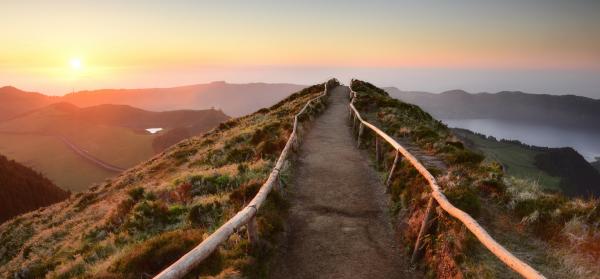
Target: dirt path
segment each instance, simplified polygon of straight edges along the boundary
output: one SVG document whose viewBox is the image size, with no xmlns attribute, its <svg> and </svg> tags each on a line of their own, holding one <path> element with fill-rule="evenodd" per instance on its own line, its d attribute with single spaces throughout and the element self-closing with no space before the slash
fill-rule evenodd
<svg viewBox="0 0 600 279">
<path fill-rule="evenodd" d="M 407 261 L 394 240 L 394 232 L 388 214 L 387 198 L 384 193 L 384 188 L 372 167 L 368 165 L 367 155 L 356 148 L 347 121 L 347 87 L 338 87 L 333 90 L 329 99 L 329 108 L 315 122 L 304 138 L 297 166 L 294 171 L 289 196 L 291 207 L 288 221 L 289 225 L 280 255 L 273 266 L 271 278 L 412 278 L 416 277 L 407 271 Z"/>
</svg>

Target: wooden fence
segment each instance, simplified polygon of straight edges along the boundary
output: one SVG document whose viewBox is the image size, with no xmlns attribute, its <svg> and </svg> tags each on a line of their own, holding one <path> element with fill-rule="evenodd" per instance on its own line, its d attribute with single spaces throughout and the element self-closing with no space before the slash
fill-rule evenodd
<svg viewBox="0 0 600 279">
<path fill-rule="evenodd" d="M 289 137 L 285 146 L 267 180 L 261 187 L 255 197 L 245 207 L 202 242 L 170 266 L 153 278 L 158 279 L 165 279 L 182 278 L 209 256 L 236 231 L 245 225 L 249 239 L 252 243 L 256 243 L 259 237 L 256 219 L 256 215 L 259 209 L 264 203 L 268 195 L 278 183 L 280 171 L 289 155 L 290 151 L 295 143 L 298 139 L 298 129 L 299 117 L 306 112 L 311 105 L 327 97 L 328 89 L 333 80 L 326 82 L 324 90 L 322 94 L 308 101 L 300 111 L 295 115 L 292 132 Z"/>
<path fill-rule="evenodd" d="M 354 106 L 354 102 L 356 97 L 356 93 L 350 88 L 350 98 L 351 100 L 349 105 L 350 117 L 353 121 L 353 127 L 358 130 L 358 136 L 357 140 L 360 147 L 362 137 L 365 126 L 372 131 L 375 135 L 376 160 L 380 160 L 381 143 L 379 138 L 381 138 L 396 150 L 396 155 L 385 183 L 389 185 L 401 156 L 408 160 L 427 181 L 431 190 L 431 196 L 428 202 L 424 219 L 413 250 L 412 261 L 414 262 L 419 252 L 423 236 L 426 232 L 430 224 L 429 220 L 432 214 L 434 203 L 437 202 L 442 209 L 465 225 L 477 238 L 485 247 L 509 267 L 521 275 L 526 278 L 545 278 L 542 274 L 537 271 L 527 264 L 516 257 L 492 238 L 470 215 L 452 205 L 448 200 L 439 187 L 435 178 L 416 158 L 390 136 L 385 133 L 375 126 L 363 119 L 358 111 Z"/>
<path fill-rule="evenodd" d="M 523 261 L 517 258 L 493 239 L 471 216 L 452 205 L 441 191 L 433 175 L 409 152 L 391 137 L 373 125 L 365 121 L 353 105 L 357 93 L 350 89 L 350 117 L 355 120 L 353 127 L 357 125 L 359 146 L 365 126 L 376 134 L 376 159 L 380 159 L 381 144 L 379 137 L 383 139 L 396 150 L 396 156 L 385 184 L 389 184 L 399 161 L 402 156 L 411 163 L 428 182 L 432 192 L 426 211 L 424 220 L 419 233 L 413 254 L 413 261 L 418 252 L 423 235 L 427 229 L 433 206 L 436 201 L 443 210 L 463 223 L 479 240 L 489 250 L 508 266 L 526 278 L 546 278 Z M 284 148 L 267 180 L 250 203 L 207 238 L 197 246 L 155 277 L 155 279 L 163 279 L 182 278 L 209 256 L 236 231 L 246 225 L 248 237 L 253 244 L 258 240 L 258 234 L 256 220 L 256 214 L 265 201 L 269 193 L 276 187 L 281 169 L 293 146 L 298 139 L 298 129 L 299 117 L 305 113 L 312 103 L 320 101 L 328 95 L 329 82 L 327 82 L 323 93 L 317 97 L 310 99 L 294 118 L 293 129 Z"/>
</svg>

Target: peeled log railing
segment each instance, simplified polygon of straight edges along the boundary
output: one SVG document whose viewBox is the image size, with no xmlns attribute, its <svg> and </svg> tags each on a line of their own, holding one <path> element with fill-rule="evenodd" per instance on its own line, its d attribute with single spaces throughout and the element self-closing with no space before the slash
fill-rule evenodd
<svg viewBox="0 0 600 279">
<path fill-rule="evenodd" d="M 245 225 L 250 242 L 255 244 L 258 240 L 258 230 L 256 220 L 256 215 L 259 209 L 264 203 L 268 195 L 278 183 L 278 177 L 281 169 L 290 152 L 291 148 L 298 139 L 298 129 L 299 117 L 306 112 L 307 108 L 313 103 L 319 101 L 328 94 L 328 85 L 332 80 L 325 83 L 325 87 L 322 94 L 308 101 L 300 111 L 295 115 L 292 132 L 289 137 L 285 146 L 268 178 L 248 205 L 245 207 L 197 246 L 156 276 L 155 279 L 167 279 L 182 278 L 190 272 L 209 256 L 236 231 Z"/>
<path fill-rule="evenodd" d="M 412 261 L 414 261 L 420 249 L 422 238 L 429 225 L 429 220 L 432 214 L 434 202 L 437 202 L 443 210 L 463 223 L 477 238 L 485 247 L 509 267 L 521 275 L 526 278 L 545 278 L 542 274 L 537 271 L 527 264 L 516 257 L 492 238 L 470 215 L 459 209 L 450 203 L 439 187 L 435 178 L 416 158 L 401 145 L 388 135 L 375 126 L 363 119 L 358 111 L 354 106 L 354 102 L 356 97 L 356 93 L 350 88 L 350 95 L 351 101 L 349 105 L 350 111 L 350 118 L 353 119 L 353 128 L 358 124 L 358 145 L 360 148 L 362 135 L 364 132 L 364 126 L 373 131 L 377 136 L 375 137 L 376 161 L 380 160 L 381 144 L 378 135 L 396 150 L 396 156 L 385 183 L 389 185 L 401 155 L 408 160 L 427 181 L 432 191 L 426 210 L 424 219 L 418 236 L 415 245 Z"/>
</svg>

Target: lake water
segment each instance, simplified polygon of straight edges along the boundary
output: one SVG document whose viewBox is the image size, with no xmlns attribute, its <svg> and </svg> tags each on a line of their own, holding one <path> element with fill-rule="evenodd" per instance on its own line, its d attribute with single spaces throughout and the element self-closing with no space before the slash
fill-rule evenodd
<svg viewBox="0 0 600 279">
<path fill-rule="evenodd" d="M 159 132 L 163 130 L 163 128 L 149 128 L 145 130 L 152 134 L 158 133 Z"/>
<path fill-rule="evenodd" d="M 446 119 L 442 121 L 450 127 L 467 129 L 482 134 L 496 137 L 498 139 L 505 139 L 518 140 L 526 144 L 547 147 L 572 147 L 585 157 L 589 161 L 593 161 L 596 157 L 600 157 L 600 131 L 595 132 L 572 129 L 562 129 L 557 127 L 508 121 L 489 119 Z"/>
</svg>

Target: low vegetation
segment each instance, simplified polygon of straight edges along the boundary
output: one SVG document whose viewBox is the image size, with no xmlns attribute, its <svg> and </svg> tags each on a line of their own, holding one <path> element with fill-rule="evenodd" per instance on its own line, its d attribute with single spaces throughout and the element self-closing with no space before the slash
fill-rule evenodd
<svg viewBox="0 0 600 279">
<path fill-rule="evenodd" d="M 508 175 L 523 179 L 534 180 L 546 190 L 560 192 L 569 197 L 579 197 L 600 196 L 600 172 L 596 169 L 572 148 L 552 148 L 527 145 L 515 140 L 498 140 L 493 137 L 479 134 L 463 129 L 453 129 L 454 133 L 471 148 L 481 150 L 488 159 L 495 160 L 502 164 L 505 171 Z"/>
<path fill-rule="evenodd" d="M 543 273 L 553 278 L 586 278 L 599 272 L 597 259 L 600 249 L 597 244 L 600 236 L 599 201 L 594 199 L 568 198 L 558 193 L 544 191 L 531 180 L 516 179 L 506 174 L 500 164 L 467 147 L 443 124 L 418 107 L 389 97 L 385 91 L 366 82 L 354 80 L 351 88 L 357 92 L 356 107 L 366 119 L 394 137 L 412 142 L 427 154 L 440 159 L 447 165 L 447 169 L 428 168 L 436 177 L 445 194 L 452 203 L 478 220 L 496 239 L 519 257 L 526 260 Z M 461 223 L 440 210 L 436 210 L 434 222 L 424 241 L 423 265 L 427 266 L 428 278 L 512 278 L 516 276 L 479 243 Z M 411 253 L 424 216 L 425 207 L 429 198 L 427 183 L 409 163 L 403 160 L 388 189 L 391 196 L 392 210 L 399 220 L 398 226 L 408 253 Z M 393 150 L 386 146 L 383 166 L 391 166 L 395 154 Z M 364 139 L 366 148 L 374 149 L 373 136 L 367 133 Z"/>
<path fill-rule="evenodd" d="M 20 216 L 0 226 L 0 277 L 7 278 L 92 278 L 146 278 L 158 273 L 207 237 L 245 205 L 256 193 L 270 172 L 291 131 L 293 116 L 311 99 L 322 93 L 324 85 L 314 85 L 292 95 L 273 106 L 244 117 L 229 120 L 205 135 L 184 140 L 151 159 L 100 185 L 94 186 L 88 191 L 74 195 L 67 201 Z M 241 275 L 251 277 L 263 277 L 268 267 L 268 261 L 260 260 L 268 257 L 273 249 L 272 241 L 282 227 L 286 204 L 280 195 L 272 193 L 259 213 L 257 219 L 262 241 L 258 246 L 249 245 L 245 230 L 238 231 L 205 262 L 194 271 L 192 275 L 215 276 Z M 324 108 L 323 102 L 308 108 L 309 116 Z"/>
<path fill-rule="evenodd" d="M 20 214 L 61 201 L 69 197 L 70 193 L 59 188 L 44 176 L 27 167 L 0 155 L 0 223 Z"/>
</svg>

